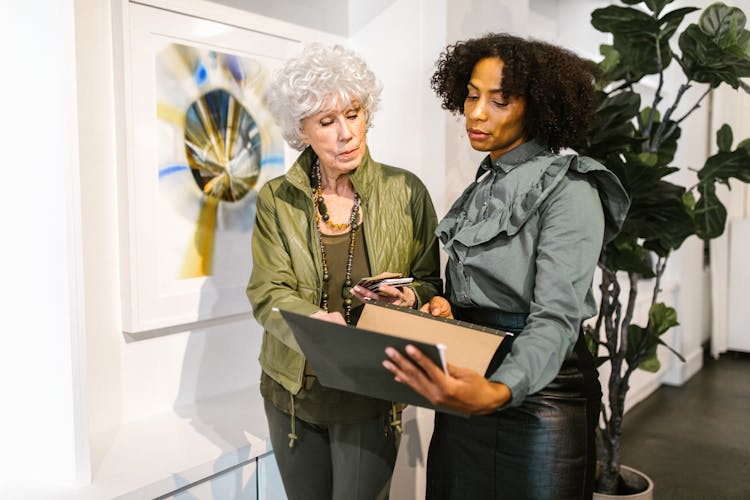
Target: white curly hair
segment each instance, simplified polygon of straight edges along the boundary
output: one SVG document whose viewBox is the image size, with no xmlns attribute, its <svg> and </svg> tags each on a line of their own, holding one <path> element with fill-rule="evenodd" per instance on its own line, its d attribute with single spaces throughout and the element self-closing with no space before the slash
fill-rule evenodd
<svg viewBox="0 0 750 500">
<path fill-rule="evenodd" d="M 367 128 L 371 128 L 373 115 L 379 104 L 382 87 L 380 83 L 361 57 L 352 51 L 340 45 L 326 46 L 316 43 L 307 46 L 299 56 L 288 60 L 282 68 L 274 73 L 265 93 L 266 104 L 281 130 L 282 135 L 291 147 L 297 150 L 303 150 L 306 145 L 301 138 L 301 120 L 336 105 L 348 106 L 352 100 L 358 101 L 366 114 Z"/>
</svg>

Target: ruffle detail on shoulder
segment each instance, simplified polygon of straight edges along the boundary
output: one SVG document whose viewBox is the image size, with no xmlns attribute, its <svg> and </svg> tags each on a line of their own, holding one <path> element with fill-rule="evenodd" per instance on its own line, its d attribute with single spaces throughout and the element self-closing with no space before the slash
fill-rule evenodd
<svg viewBox="0 0 750 500">
<path fill-rule="evenodd" d="M 542 167 L 541 177 L 536 181 L 532 183 L 530 188 L 517 194 L 511 201 L 503 206 L 500 200 L 491 200 L 498 206 L 492 207 L 493 215 L 474 224 L 467 224 L 460 228 L 452 238 L 446 233 L 438 234 L 442 237 L 448 237 L 444 242 L 446 248 L 457 242 L 467 247 L 471 247 L 483 244 L 502 233 L 512 236 L 518 232 L 565 176 L 573 157 L 569 156 L 549 157 L 549 165 Z"/>
<path fill-rule="evenodd" d="M 629 196 L 615 174 L 598 162 L 589 157 L 581 156 L 574 156 L 575 161 L 571 163 L 570 169 L 579 173 L 592 176 L 596 183 L 605 217 L 604 246 L 613 240 L 620 231 L 627 215 L 630 204 Z"/>
</svg>

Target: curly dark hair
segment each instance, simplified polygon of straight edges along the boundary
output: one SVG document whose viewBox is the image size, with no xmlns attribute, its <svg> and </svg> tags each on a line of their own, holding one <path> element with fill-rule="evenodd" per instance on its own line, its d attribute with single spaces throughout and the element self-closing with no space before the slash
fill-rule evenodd
<svg viewBox="0 0 750 500">
<path fill-rule="evenodd" d="M 593 64 L 565 49 L 541 41 L 529 40 L 503 33 L 499 33 L 459 42 L 446 48 L 436 63 L 437 68 L 431 79 L 431 86 L 442 101 L 442 107 L 454 113 L 463 113 L 464 102 L 468 94 L 467 85 L 474 67 L 479 60 L 490 57 L 499 57 L 504 63 L 502 82 L 502 93 L 505 98 L 513 96 L 526 98 L 525 133 L 528 138 L 534 138 L 546 144 L 555 152 L 576 142 L 586 132 L 594 103 Z"/>
</svg>

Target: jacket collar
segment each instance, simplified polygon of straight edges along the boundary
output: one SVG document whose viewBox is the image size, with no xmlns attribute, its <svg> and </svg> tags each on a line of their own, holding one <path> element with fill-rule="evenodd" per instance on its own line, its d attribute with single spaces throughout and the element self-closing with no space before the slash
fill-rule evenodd
<svg viewBox="0 0 750 500">
<path fill-rule="evenodd" d="M 548 151 L 549 149 L 546 145 L 533 139 L 524 143 L 505 153 L 492 162 L 489 155 L 484 159 L 480 165 L 476 175 L 476 179 L 482 176 L 486 171 L 491 170 L 495 171 L 500 170 L 507 173 L 519 165 L 539 155 Z"/>
<path fill-rule="evenodd" d="M 286 178 L 292 185 L 309 194 L 313 188 L 310 179 L 312 168 L 318 156 L 309 145 L 300 155 L 287 173 Z M 350 172 L 349 176 L 355 189 L 359 194 L 363 201 L 368 200 L 371 190 L 375 188 L 374 183 L 376 179 L 376 172 L 378 165 L 371 157 L 369 151 L 369 147 L 367 147 L 361 163 L 356 169 Z"/>
</svg>

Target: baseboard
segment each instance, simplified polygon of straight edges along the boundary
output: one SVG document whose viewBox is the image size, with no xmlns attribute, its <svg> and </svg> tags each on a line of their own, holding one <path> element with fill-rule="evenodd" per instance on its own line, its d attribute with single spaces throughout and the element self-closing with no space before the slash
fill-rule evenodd
<svg viewBox="0 0 750 500">
<path fill-rule="evenodd" d="M 667 385 L 680 386 L 686 382 L 702 369 L 704 353 L 702 346 L 698 346 L 685 357 L 686 361 L 683 363 L 676 359 L 673 362 L 669 370 L 667 370 L 662 378 L 662 382 Z"/>
<path fill-rule="evenodd" d="M 634 406 L 645 399 L 657 390 L 662 384 L 660 377 L 650 374 L 651 376 L 644 382 L 636 386 L 632 386 L 627 395 L 625 403 L 625 412 L 629 411 Z"/>
</svg>

